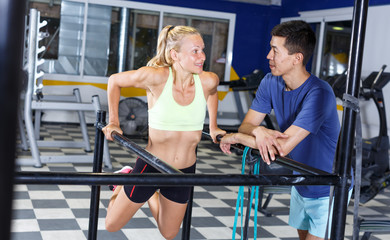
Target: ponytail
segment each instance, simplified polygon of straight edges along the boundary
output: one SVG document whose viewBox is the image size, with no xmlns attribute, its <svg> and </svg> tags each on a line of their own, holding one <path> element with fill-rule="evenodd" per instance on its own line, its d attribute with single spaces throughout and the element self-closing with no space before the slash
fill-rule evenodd
<svg viewBox="0 0 390 240">
<path fill-rule="evenodd" d="M 157 52 L 155 56 L 147 63 L 147 66 L 156 67 L 161 67 L 172 66 L 173 62 L 170 54 L 170 50 L 174 49 L 179 52 L 180 48 L 180 42 L 185 36 L 195 34 L 201 35 L 195 28 L 187 26 L 178 26 L 168 25 L 163 28 L 158 37 Z"/>
</svg>

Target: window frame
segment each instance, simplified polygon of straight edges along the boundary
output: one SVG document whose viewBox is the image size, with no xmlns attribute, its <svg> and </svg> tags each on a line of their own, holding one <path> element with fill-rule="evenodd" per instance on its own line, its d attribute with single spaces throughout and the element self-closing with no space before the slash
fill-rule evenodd
<svg viewBox="0 0 390 240">
<path fill-rule="evenodd" d="M 85 9 L 84 16 L 83 37 L 82 41 L 80 68 L 79 73 L 77 75 L 50 73 L 45 73 L 43 78 L 52 80 L 77 82 L 92 83 L 107 83 L 107 76 L 90 76 L 84 74 L 84 67 L 85 49 L 88 19 L 88 4 L 96 4 L 114 7 L 123 7 L 138 10 L 142 10 L 159 12 L 159 24 L 158 31 L 160 32 L 163 27 L 163 21 L 164 13 L 172 13 L 172 14 L 180 12 L 181 14 L 212 19 L 228 20 L 228 33 L 224 79 L 219 79 L 222 81 L 230 81 L 230 76 L 233 54 L 234 34 L 236 14 L 216 11 L 204 10 L 182 7 L 137 2 L 133 1 L 115 0 L 110 1 L 102 0 L 66 0 L 72 2 L 85 3 L 84 11 Z"/>
<path fill-rule="evenodd" d="M 353 7 L 344 7 L 346 8 L 328 9 L 324 10 L 306 11 L 299 12 L 300 16 L 298 17 L 286 18 L 282 18 L 280 22 L 284 22 L 292 20 L 302 20 L 314 24 L 320 24 L 320 28 L 319 35 L 317 41 L 315 53 L 318 53 L 312 58 L 315 59 L 315 64 L 313 74 L 320 77 L 321 65 L 323 56 L 323 52 L 325 33 L 325 27 L 326 23 L 330 22 L 345 21 L 352 21 L 353 17 Z"/>
</svg>

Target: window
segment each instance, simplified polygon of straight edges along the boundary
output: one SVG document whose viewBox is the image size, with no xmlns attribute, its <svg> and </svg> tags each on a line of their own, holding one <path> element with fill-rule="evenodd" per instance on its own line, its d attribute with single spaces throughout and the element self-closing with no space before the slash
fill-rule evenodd
<svg viewBox="0 0 390 240">
<path fill-rule="evenodd" d="M 223 58 L 226 54 L 228 34 L 228 29 L 229 25 L 227 20 L 217 20 L 210 18 L 204 18 L 193 16 L 173 14 L 164 14 L 164 18 L 163 25 L 188 25 L 193 27 L 197 29 L 202 35 L 205 45 L 204 51 L 206 55 L 206 60 L 204 64 L 204 70 L 208 71 L 212 71 L 218 75 L 220 79 L 224 79 L 225 63 Z"/>
<path fill-rule="evenodd" d="M 78 81 L 97 81 L 104 82 L 109 75 L 121 71 L 137 69 L 145 65 L 155 55 L 159 31 L 166 25 L 188 25 L 197 28 L 202 35 L 205 43 L 206 62 L 204 67 L 205 71 L 213 71 L 223 80 L 229 80 L 232 53 L 235 18 L 235 14 L 183 8 L 161 5 L 122 1 L 75 0 L 54 1 L 57 11 L 48 18 L 47 35 L 49 35 L 42 43 L 48 49 L 39 56 L 45 60 L 42 70 L 46 73 L 50 74 L 52 79 L 62 78 L 66 75 L 74 75 Z M 30 7 L 40 3 L 41 21 L 51 8 L 42 3 L 31 2 Z"/>
<path fill-rule="evenodd" d="M 348 62 L 350 45 L 351 37 L 351 29 L 352 21 L 338 21 L 336 22 L 330 22 L 325 24 L 325 36 L 323 46 L 323 50 L 321 66 L 320 78 L 324 79 L 338 75 L 342 74 L 346 70 Z"/>
<path fill-rule="evenodd" d="M 314 52 L 312 60 L 308 65 L 308 70 L 317 76 L 325 80 L 333 77 L 342 74 L 346 68 L 348 63 L 351 35 L 352 18 L 353 8 L 349 7 L 345 8 L 300 12 L 300 18 L 286 18 L 281 20 L 284 21 L 298 19 L 306 21 L 311 24 L 312 27 L 316 34 L 317 40 L 316 48 Z"/>
</svg>

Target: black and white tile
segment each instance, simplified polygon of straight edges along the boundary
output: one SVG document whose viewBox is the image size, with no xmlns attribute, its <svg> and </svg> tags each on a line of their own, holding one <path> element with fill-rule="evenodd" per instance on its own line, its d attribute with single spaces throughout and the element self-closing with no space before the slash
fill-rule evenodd
<svg viewBox="0 0 390 240">
<path fill-rule="evenodd" d="M 61 185 L 14 185 L 13 210 L 11 240 L 70 240 L 80 240 L 87 239 L 91 188 L 87 186 Z M 195 188 L 191 224 L 191 239 L 210 239 L 215 240 L 232 239 L 236 202 L 238 187 L 224 186 L 197 186 Z M 112 193 L 106 186 L 102 186 L 101 193 L 98 230 L 98 239 L 110 239 L 158 240 L 163 239 L 158 231 L 156 223 L 149 210 L 147 204 L 140 209 L 132 220 L 120 231 L 113 233 L 105 232 L 104 221 L 106 213 L 106 208 Z M 270 218 L 259 212 L 257 223 L 257 239 L 276 239 L 289 240 L 298 239 L 296 230 L 288 226 L 289 194 L 274 194 L 267 210 L 273 213 Z M 198 148 L 197 173 L 212 174 L 236 174 L 241 172 L 241 156 L 235 155 L 225 155 L 213 144 L 207 140 L 203 140 Z M 81 133 L 77 125 L 43 124 L 40 137 L 51 140 L 73 140 L 82 141 Z M 362 216 L 390 218 L 390 190 L 386 190 L 361 207 L 359 211 Z M 51 163 L 39 168 L 27 166 L 18 166 L 16 171 L 49 171 L 92 172 L 92 164 Z M 103 169 L 107 172 L 115 171 L 125 165 L 133 164 L 136 158 L 134 154 L 129 153 L 114 143 L 110 143 L 110 153 L 112 157 L 113 169 Z M 41 149 L 41 154 L 62 155 L 81 154 L 85 152 L 81 149 Z M 351 201 L 348 211 L 346 230 L 346 239 L 352 239 L 353 201 Z M 372 234 L 371 239 L 390 239 L 390 232 Z M 253 239 L 253 223 L 253 210 L 249 226 L 249 237 Z M 94 131 L 93 126 L 88 126 L 91 142 L 94 138 Z M 18 156 L 29 156 L 29 152 L 18 150 Z M 140 139 L 133 139 L 143 147 L 147 141 Z M 238 226 L 235 239 L 240 239 L 241 230 Z M 181 232 L 175 239 L 181 239 Z"/>
</svg>

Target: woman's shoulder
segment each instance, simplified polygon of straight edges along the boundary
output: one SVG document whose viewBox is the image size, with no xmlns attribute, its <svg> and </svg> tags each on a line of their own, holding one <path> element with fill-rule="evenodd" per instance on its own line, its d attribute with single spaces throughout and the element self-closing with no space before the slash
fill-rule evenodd
<svg viewBox="0 0 390 240">
<path fill-rule="evenodd" d="M 140 68 L 136 71 L 139 72 L 141 74 L 161 75 L 168 75 L 169 73 L 169 67 L 157 67 L 145 66 Z"/>
<path fill-rule="evenodd" d="M 205 84 L 213 87 L 217 85 L 219 85 L 219 79 L 218 75 L 213 72 L 210 72 L 204 71 L 198 75 L 203 85 L 205 85 Z"/>
<path fill-rule="evenodd" d="M 203 72 L 199 74 L 200 78 L 204 78 L 208 79 L 219 80 L 219 78 L 217 74 L 213 72 L 205 71 L 201 71 Z"/>
<path fill-rule="evenodd" d="M 169 75 L 169 67 L 156 67 L 144 66 L 146 67 L 142 67 L 137 70 L 136 71 L 140 79 L 148 80 L 146 81 L 151 82 L 157 83 L 162 81 L 166 81 Z"/>
</svg>

